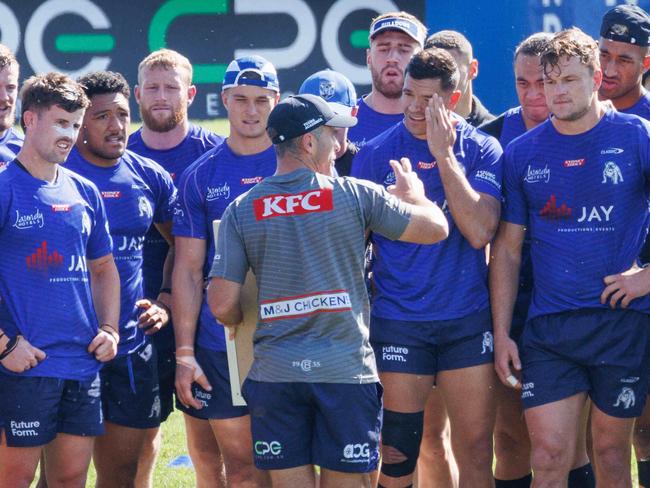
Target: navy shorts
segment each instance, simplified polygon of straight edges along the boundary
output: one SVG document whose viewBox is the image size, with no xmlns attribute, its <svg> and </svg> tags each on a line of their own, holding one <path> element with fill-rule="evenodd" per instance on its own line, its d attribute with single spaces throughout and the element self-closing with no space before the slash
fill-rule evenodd
<svg viewBox="0 0 650 488">
<path fill-rule="evenodd" d="M 522 336 L 527 317 L 530 304 L 532 297 L 531 291 L 527 290 L 523 290 L 521 287 L 516 298 L 511 325 L 510 336 L 512 340 L 519 344 Z"/>
<path fill-rule="evenodd" d="M 204 407 L 198 410 L 191 407 L 186 407 L 177 400 L 176 408 L 193 417 L 205 420 L 235 418 L 248 415 L 248 408 L 244 406 L 233 406 L 229 377 L 228 361 L 226 352 L 215 351 L 197 346 L 195 350 L 195 357 L 203 370 L 212 388 L 210 392 L 206 391 L 196 383 L 192 383 L 192 394 Z"/>
<path fill-rule="evenodd" d="M 313 464 L 334 471 L 356 473 L 371 472 L 377 468 L 379 457 L 379 442 L 382 420 L 382 388 L 380 384 L 278 383 L 252 381 L 247 379 L 243 386 L 243 393 L 251 413 L 251 425 L 255 465 L 260 469 L 284 469 Z"/>
<path fill-rule="evenodd" d="M 0 413 L 8 447 L 34 447 L 48 444 L 60 433 L 81 436 L 97 436 L 105 433 L 102 415 L 99 374 L 95 379 L 87 381 L 66 380 L 56 378 L 19 376 L 0 374 Z"/>
<path fill-rule="evenodd" d="M 156 350 L 149 341 L 133 353 L 117 357 L 105 365 L 100 372 L 102 383 L 102 398 L 104 415 L 106 420 L 118 425 L 132 428 L 143 429 L 155 428 L 159 426 L 161 421 L 161 406 L 159 390 Z"/>
<path fill-rule="evenodd" d="M 527 323 L 523 334 L 521 352 L 523 375 L 522 401 L 525 409 L 564 399 L 580 392 L 587 392 L 594 403 L 601 411 L 613 417 L 628 418 L 640 416 L 645 404 L 650 372 L 650 315 L 630 310 L 583 309 L 535 317 Z"/>
<path fill-rule="evenodd" d="M 441 371 L 460 369 L 493 362 L 493 341 L 490 311 L 486 310 L 463 318 L 443 321 L 416 322 L 388 320 L 374 317 L 371 320 L 371 344 L 374 350 L 379 372 L 388 372 L 427 375 L 435 375 Z"/>
<path fill-rule="evenodd" d="M 157 358 L 160 405 L 160 422 L 165 422 L 174 409 L 175 377 L 176 366 L 175 359 L 175 353 L 173 349 L 163 349 L 157 346 L 154 341 L 154 347 L 156 348 Z"/>
</svg>

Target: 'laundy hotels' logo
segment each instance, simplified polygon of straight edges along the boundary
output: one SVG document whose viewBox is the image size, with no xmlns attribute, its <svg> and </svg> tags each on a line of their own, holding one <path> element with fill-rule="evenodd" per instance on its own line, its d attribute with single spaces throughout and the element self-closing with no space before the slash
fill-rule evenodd
<svg viewBox="0 0 650 488">
<path fill-rule="evenodd" d="M 22 230 L 35 228 L 43 228 L 45 222 L 43 213 L 39 209 L 35 209 L 35 212 L 30 214 L 21 214 L 19 210 L 16 210 L 16 219 L 13 225 L 16 229 Z"/>
<path fill-rule="evenodd" d="M 550 179 L 551 172 L 547 164 L 542 168 L 536 168 L 529 165 L 527 168 L 526 173 L 524 177 L 524 181 L 528 183 L 536 183 L 541 182 L 548 183 Z"/>
</svg>

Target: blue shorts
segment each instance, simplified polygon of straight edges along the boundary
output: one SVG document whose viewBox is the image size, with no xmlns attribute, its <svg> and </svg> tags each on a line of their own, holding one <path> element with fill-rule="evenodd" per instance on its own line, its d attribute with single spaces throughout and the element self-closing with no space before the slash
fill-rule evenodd
<svg viewBox="0 0 650 488">
<path fill-rule="evenodd" d="M 106 420 L 118 425 L 132 428 L 143 429 L 155 428 L 159 426 L 161 421 L 161 406 L 159 390 L 156 349 L 148 342 L 136 351 L 130 354 L 117 357 L 105 365 L 100 372 L 102 384 L 102 398 L 104 415 Z"/>
<path fill-rule="evenodd" d="M 104 433 L 100 393 L 100 380 L 98 374 L 94 380 L 81 381 L 44 377 L 28 377 L 0 374 L 0 417 L 2 421 L 8 447 L 34 447 L 48 444 L 60 433 L 81 436 L 96 436 Z"/>
<path fill-rule="evenodd" d="M 173 349 L 161 349 L 154 341 L 154 347 L 156 348 L 158 373 L 160 405 L 160 423 L 165 422 L 174 409 L 175 377 L 176 366 L 175 359 L 175 353 Z"/>
<path fill-rule="evenodd" d="M 532 297 L 531 290 L 523 290 L 521 287 L 517 295 L 514 308 L 510 331 L 510 338 L 519 344 L 527 318 L 529 308 Z"/>
<path fill-rule="evenodd" d="M 630 310 L 582 309 L 536 317 L 527 323 L 523 335 L 521 352 L 523 375 L 522 401 L 526 409 L 560 400 L 581 392 L 587 392 L 594 403 L 601 411 L 613 417 L 630 418 L 640 416 L 645 404 L 650 372 L 650 315 Z"/>
<path fill-rule="evenodd" d="M 441 371 L 460 369 L 493 362 L 493 341 L 490 311 L 486 310 L 463 318 L 443 321 L 415 322 L 389 320 L 373 317 L 371 321 L 371 344 L 374 350 L 379 372 L 390 372 L 411 374 L 434 375 Z M 463 335 L 463 330 L 467 331 L 469 335 Z M 395 338 L 388 342 L 389 337 Z"/>
<path fill-rule="evenodd" d="M 243 393 L 250 409 L 255 465 L 260 469 L 284 469 L 313 464 L 334 471 L 356 473 L 371 472 L 377 468 L 379 457 L 379 441 L 382 419 L 382 388 L 380 384 L 281 383 L 259 382 L 247 379 L 243 386 Z"/>
<path fill-rule="evenodd" d="M 205 420 L 235 418 L 248 415 L 248 408 L 244 406 L 233 406 L 230 386 L 227 356 L 226 352 L 215 351 L 197 346 L 195 350 L 195 356 L 213 389 L 209 392 L 205 390 L 196 383 L 192 383 L 192 394 L 204 406 L 199 410 L 182 405 L 177 399 L 176 408 L 193 417 Z"/>
</svg>

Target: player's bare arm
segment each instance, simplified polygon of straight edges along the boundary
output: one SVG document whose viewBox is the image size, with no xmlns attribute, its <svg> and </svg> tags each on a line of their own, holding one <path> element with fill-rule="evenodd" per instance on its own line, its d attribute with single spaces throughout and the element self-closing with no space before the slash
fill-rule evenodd
<svg viewBox="0 0 650 488">
<path fill-rule="evenodd" d="M 117 345 L 119 341 L 118 328 L 120 312 L 120 283 L 119 276 L 112 253 L 102 257 L 88 261 L 88 268 L 94 306 L 100 327 L 98 333 L 89 346 L 88 351 L 93 354 L 100 362 L 105 362 L 114 358 L 117 353 Z"/>
<path fill-rule="evenodd" d="M 500 380 L 507 386 L 521 389 L 521 385 L 513 374 L 513 366 L 516 371 L 521 371 L 521 364 L 517 345 L 510 337 L 510 329 L 515 301 L 517 296 L 522 244 L 525 236 L 525 227 L 519 225 L 501 221 L 495 238 L 491 245 L 491 252 L 489 268 L 489 286 L 495 348 L 495 368 Z"/>
<path fill-rule="evenodd" d="M 430 151 L 437 161 L 450 211 L 461 232 L 473 247 L 477 249 L 485 247 L 490 241 L 496 232 L 500 213 L 500 202 L 494 197 L 474 190 L 469 183 L 453 152 L 453 146 L 456 140 L 455 123 L 450 116 L 449 110 L 445 106 L 443 99 L 438 95 L 434 93 L 425 112 L 427 129 L 427 139 Z"/>
<path fill-rule="evenodd" d="M 169 248 L 163 270 L 163 278 L 160 292 L 157 299 L 142 299 L 137 301 L 136 305 L 144 311 L 139 317 L 138 322 L 138 326 L 145 329 L 145 334 L 150 335 L 154 334 L 167 325 L 171 317 L 171 281 L 173 269 L 174 253 L 174 239 L 171 231 L 172 223 L 171 222 L 159 223 L 154 224 L 160 233 L 169 245 Z"/>
<path fill-rule="evenodd" d="M 176 354 L 178 366 L 176 370 L 176 390 L 180 400 L 184 404 L 199 409 L 203 406 L 191 395 L 191 384 L 195 381 L 207 390 L 212 389 L 194 355 L 194 346 L 196 331 L 196 326 L 200 310 L 203 293 L 203 265 L 206 254 L 206 241 L 202 239 L 180 237 L 176 237 L 176 249 L 174 267 L 172 275 L 172 287 L 175 291 L 172 296 L 174 327 L 176 342 Z"/>
<path fill-rule="evenodd" d="M 221 323 L 228 327 L 234 327 L 240 324 L 243 320 L 243 314 L 240 301 L 242 285 L 238 283 L 221 278 L 212 278 L 207 291 L 208 295 L 208 303 L 213 314 L 217 319 Z"/>
</svg>

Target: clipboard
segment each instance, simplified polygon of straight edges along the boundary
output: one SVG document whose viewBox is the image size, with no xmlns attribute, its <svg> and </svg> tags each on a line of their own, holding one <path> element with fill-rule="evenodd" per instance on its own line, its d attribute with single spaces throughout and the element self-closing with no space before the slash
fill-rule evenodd
<svg viewBox="0 0 650 488">
<path fill-rule="evenodd" d="M 253 336 L 256 328 L 258 315 L 258 305 L 257 301 L 258 291 L 254 274 L 249 270 L 241 291 L 241 304 L 243 315 L 243 323 L 237 327 L 234 340 L 229 338 L 231 328 L 226 329 L 226 347 L 232 402 L 233 406 L 245 406 L 246 404 L 241 392 L 241 387 L 252 365 L 253 359 Z M 213 220 L 214 241 L 216 246 L 220 220 Z"/>
</svg>

